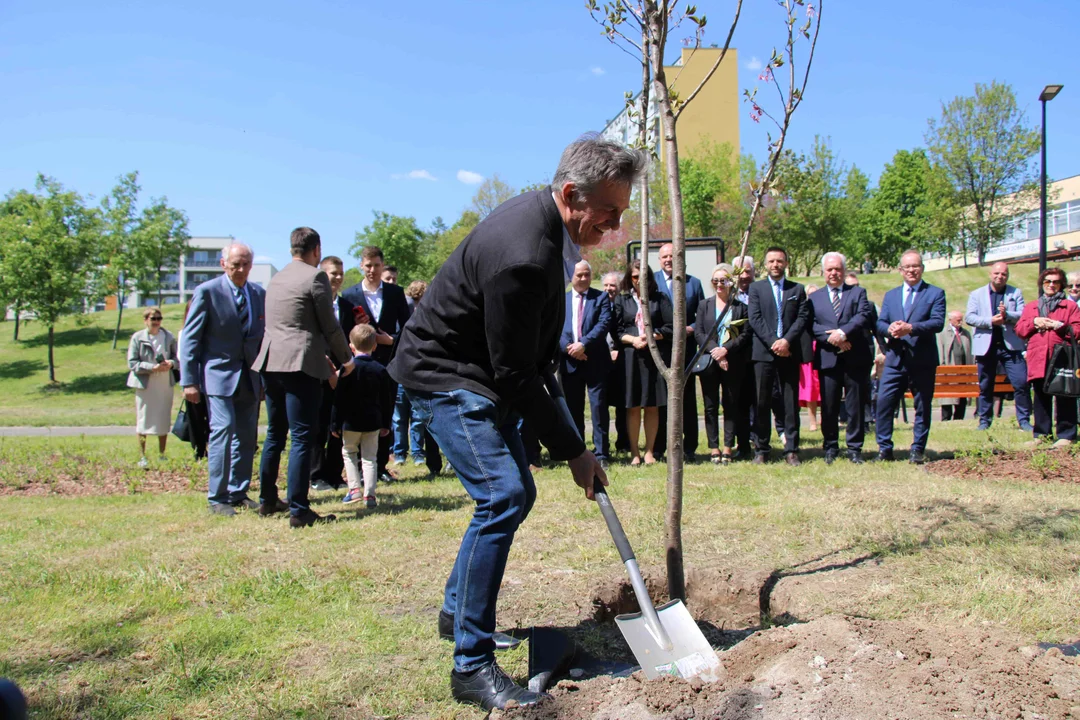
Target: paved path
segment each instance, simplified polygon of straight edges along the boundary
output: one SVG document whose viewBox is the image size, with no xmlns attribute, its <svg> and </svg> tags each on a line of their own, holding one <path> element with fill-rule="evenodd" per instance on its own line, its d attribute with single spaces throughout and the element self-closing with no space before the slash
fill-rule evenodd
<svg viewBox="0 0 1080 720">
<path fill-rule="evenodd" d="M 90 436 L 129 436 L 134 435 L 134 426 L 64 426 L 48 427 L 14 426 L 12 427 L 0 427 L 0 437 L 68 437 L 85 435 Z M 259 435 L 265 435 L 266 426 L 259 426 Z"/>
</svg>

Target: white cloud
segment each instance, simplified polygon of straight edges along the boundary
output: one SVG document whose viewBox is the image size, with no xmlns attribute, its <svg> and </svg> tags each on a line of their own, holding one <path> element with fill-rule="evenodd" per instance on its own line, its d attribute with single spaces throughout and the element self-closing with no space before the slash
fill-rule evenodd
<svg viewBox="0 0 1080 720">
<path fill-rule="evenodd" d="M 458 170 L 456 177 L 460 182 L 471 185 L 477 185 L 481 183 L 485 180 L 484 176 L 478 173 L 466 170 Z"/>
<path fill-rule="evenodd" d="M 396 173 L 391 175 L 391 178 L 397 180 L 406 179 L 436 181 L 438 179 L 425 169 L 420 169 L 418 170 L 414 170 L 407 173 Z"/>
<path fill-rule="evenodd" d="M 761 69 L 763 65 L 760 59 L 754 56 L 745 65 L 746 69 L 753 71 L 757 71 Z"/>
<path fill-rule="evenodd" d="M 590 67 L 590 71 L 593 75 L 600 76 L 604 75 L 606 72 L 604 68 L 598 66 Z"/>
</svg>

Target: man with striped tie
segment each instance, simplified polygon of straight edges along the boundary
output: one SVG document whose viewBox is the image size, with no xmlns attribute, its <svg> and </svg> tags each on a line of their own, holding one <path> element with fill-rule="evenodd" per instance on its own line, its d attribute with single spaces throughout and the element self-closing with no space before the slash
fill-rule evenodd
<svg viewBox="0 0 1080 720">
<path fill-rule="evenodd" d="M 205 395 L 210 417 L 210 433 L 207 445 L 209 482 L 208 497 L 210 511 L 220 515 L 235 515 L 235 507 L 259 508 L 258 503 L 248 497 L 257 438 L 257 429 L 262 382 L 258 373 L 249 369 L 264 339 L 265 293 L 261 287 L 247 282 L 253 259 L 251 247 L 234 241 L 222 250 L 223 275 L 203 283 L 195 289 L 182 333 L 179 351 L 181 382 L 187 403 L 201 403 Z"/>
<path fill-rule="evenodd" d="M 860 464 L 865 431 L 862 408 L 869 396 L 869 384 L 873 355 L 871 351 L 870 334 L 876 319 L 873 305 L 869 302 L 865 290 L 856 285 L 845 284 L 846 258 L 840 253 L 830 252 L 823 255 L 822 264 L 826 286 L 823 292 L 816 292 L 809 296 L 813 319 L 812 334 L 816 342 L 813 362 L 819 373 L 821 389 L 822 428 L 826 464 L 832 464 L 839 455 L 839 420 L 842 394 L 847 411 L 846 454 L 851 463 Z"/>
</svg>

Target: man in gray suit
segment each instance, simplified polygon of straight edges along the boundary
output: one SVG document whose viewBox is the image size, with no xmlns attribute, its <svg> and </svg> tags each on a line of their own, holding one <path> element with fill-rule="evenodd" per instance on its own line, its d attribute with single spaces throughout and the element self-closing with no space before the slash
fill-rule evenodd
<svg viewBox="0 0 1080 720">
<path fill-rule="evenodd" d="M 281 455 L 284 449 L 287 436 L 291 436 L 287 483 L 287 497 L 291 526 L 295 528 L 336 519 L 333 515 L 320 516 L 309 508 L 308 499 L 311 460 L 315 451 L 323 381 L 333 373 L 328 357 L 340 365 L 342 375 L 348 375 L 353 369 L 352 355 L 332 306 L 332 293 L 327 273 L 318 267 L 321 260 L 321 239 L 317 232 L 307 227 L 299 227 L 291 233 L 292 261 L 272 278 L 266 297 L 266 333 L 252 367 L 262 373 L 266 394 L 268 426 L 260 468 L 262 514 L 272 514 L 278 503 L 277 480 Z"/>
<path fill-rule="evenodd" d="M 263 339 L 265 311 L 265 293 L 262 288 L 247 282 L 253 259 L 251 247 L 235 242 L 223 249 L 221 263 L 224 275 L 197 286 L 192 297 L 179 348 L 181 379 L 185 399 L 190 403 L 200 403 L 205 395 L 210 414 L 210 434 L 207 445 L 209 486 L 208 497 L 211 512 L 228 516 L 235 515 L 235 507 L 255 508 L 259 505 L 247 497 L 253 466 L 262 383 L 259 375 L 249 369 Z"/>
<path fill-rule="evenodd" d="M 997 369 L 1000 364 L 1014 389 L 1016 418 L 1021 430 L 1032 433 L 1031 418 L 1032 404 L 1024 355 L 1025 343 L 1015 332 L 1015 327 L 1023 311 L 1025 303 L 1021 289 L 1008 285 L 1009 269 L 1007 263 L 999 262 L 990 267 L 990 283 L 973 291 L 969 296 L 965 318 L 966 323 L 975 329 L 972 341 L 972 348 L 978 371 L 980 391 L 977 408 L 980 430 L 988 430 L 993 420 L 993 393 Z"/>
</svg>

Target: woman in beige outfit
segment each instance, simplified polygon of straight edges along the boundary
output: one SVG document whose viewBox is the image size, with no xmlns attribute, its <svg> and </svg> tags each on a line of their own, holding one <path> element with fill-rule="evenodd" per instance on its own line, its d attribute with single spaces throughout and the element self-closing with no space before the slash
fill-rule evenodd
<svg viewBox="0 0 1080 720">
<path fill-rule="evenodd" d="M 158 435 L 160 459 L 164 460 L 167 440 L 172 424 L 173 387 L 175 383 L 173 369 L 178 368 L 177 343 L 175 337 L 161 326 L 162 316 L 160 308 L 151 306 L 145 309 L 143 315 L 146 328 L 135 333 L 130 340 L 127 359 L 130 370 L 127 386 L 135 389 L 136 399 L 137 426 L 136 431 L 141 452 L 140 467 L 147 467 L 146 448 L 146 435 Z"/>
</svg>

